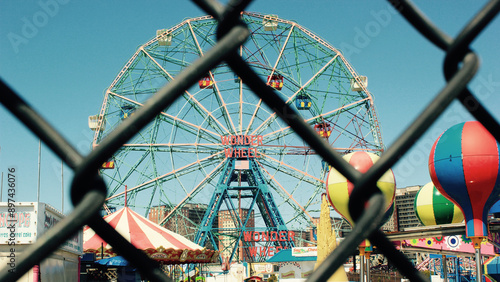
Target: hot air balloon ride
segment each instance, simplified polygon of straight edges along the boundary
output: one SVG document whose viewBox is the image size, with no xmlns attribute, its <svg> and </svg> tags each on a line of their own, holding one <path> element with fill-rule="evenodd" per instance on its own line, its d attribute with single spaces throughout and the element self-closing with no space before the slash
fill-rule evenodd
<svg viewBox="0 0 500 282">
<path fill-rule="evenodd" d="M 470 121 L 455 125 L 444 132 L 435 142 L 431 150 L 429 161 L 429 169 L 431 178 L 437 189 L 444 195 L 460 207 L 464 215 L 466 223 L 466 236 L 471 239 L 476 249 L 476 260 L 479 262 L 481 241 L 488 236 L 487 217 L 490 208 L 500 197 L 499 166 L 499 145 L 495 139 L 482 124 L 476 121 Z M 478 263 L 477 274 L 481 274 L 481 267 Z"/>
<path fill-rule="evenodd" d="M 348 180 L 339 172 L 335 168 L 331 168 L 328 174 L 326 184 L 327 196 L 333 208 L 353 226 L 355 223 L 350 215 L 348 206 L 350 197 L 355 185 Z M 362 151 L 357 151 L 343 156 L 343 158 L 357 170 L 365 174 L 372 165 L 380 158 L 375 154 Z M 394 175 L 392 170 L 388 170 L 377 182 L 377 186 L 381 191 L 385 197 L 385 213 L 393 206 L 395 196 L 396 186 Z M 372 249 L 366 239 L 365 242 L 360 245 L 360 254 L 363 258 L 363 254 L 367 251 L 368 259 Z M 363 277 L 363 263 L 361 263 L 361 277 Z"/>
<path fill-rule="evenodd" d="M 432 182 L 429 182 L 420 189 L 415 197 L 414 208 L 416 214 L 421 224 L 425 226 L 458 223 L 462 222 L 464 218 L 463 214 L 459 207 L 439 192 Z"/>
</svg>

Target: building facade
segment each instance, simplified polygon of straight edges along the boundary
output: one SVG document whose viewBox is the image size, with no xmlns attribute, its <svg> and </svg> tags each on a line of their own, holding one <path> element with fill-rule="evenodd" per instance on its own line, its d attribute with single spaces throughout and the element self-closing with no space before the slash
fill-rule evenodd
<svg viewBox="0 0 500 282">
<path fill-rule="evenodd" d="M 220 210 L 218 214 L 218 232 L 223 235 L 219 235 L 219 243 L 218 248 L 222 257 L 225 258 L 229 258 L 233 252 L 235 240 L 235 237 L 240 235 L 231 212 L 234 211 L 224 210 Z M 249 247 L 254 247 L 256 242 L 243 242 L 243 240 L 240 240 L 238 248 L 236 255 L 233 259 L 233 261 L 252 261 L 249 252 L 247 251 Z M 255 226 L 255 219 L 254 212 L 255 211 L 251 210 L 249 219 L 246 225 L 246 228 L 253 230 Z M 239 210 L 240 220 L 243 221 L 247 218 L 249 212 L 248 208 Z"/>
<path fill-rule="evenodd" d="M 206 204 L 185 204 L 180 210 L 180 212 L 173 216 L 167 221 L 161 224 L 164 227 L 187 238 L 187 239 L 194 241 L 198 228 L 202 221 L 205 213 L 208 207 Z M 148 219 L 158 224 L 173 210 L 174 206 L 161 205 L 163 206 L 156 206 L 151 208 L 148 215 Z M 214 228 L 217 228 L 218 224 L 218 218 L 216 217 L 213 224 Z"/>
<path fill-rule="evenodd" d="M 393 215 L 397 217 L 394 221 L 398 225 L 393 227 L 396 228 L 392 231 L 404 231 L 405 228 L 416 227 L 421 225 L 415 212 L 414 207 L 414 203 L 416 196 L 418 192 L 422 186 L 412 186 L 396 189 L 395 205 L 395 211 Z"/>
</svg>

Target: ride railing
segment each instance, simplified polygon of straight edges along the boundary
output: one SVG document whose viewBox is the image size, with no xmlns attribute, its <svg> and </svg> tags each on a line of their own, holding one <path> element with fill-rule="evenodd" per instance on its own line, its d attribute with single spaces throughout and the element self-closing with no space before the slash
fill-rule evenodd
<svg viewBox="0 0 500 282">
<path fill-rule="evenodd" d="M 354 184 L 349 207 L 356 224 L 349 236 L 339 245 L 309 277 L 307 281 L 325 281 L 340 267 L 366 237 L 382 252 L 401 274 L 412 281 L 425 281 L 409 260 L 395 248 L 378 227 L 383 215 L 384 200 L 376 185 L 376 181 L 408 151 L 452 102 L 456 99 L 500 141 L 500 126 L 467 87 L 476 72 L 479 64 L 478 56 L 468 48 L 470 44 L 498 13 L 500 9 L 500 1 L 490 1 L 483 8 L 462 30 L 456 38 L 449 37 L 431 22 L 409 1 L 388 0 L 421 34 L 445 52 L 444 73 L 448 82 L 419 116 L 369 170 L 364 175 L 352 167 L 290 107 L 246 64 L 237 51 L 250 34 L 238 17 L 251 0 L 232 0 L 225 6 L 214 0 L 194 0 L 202 9 L 219 21 L 217 44 L 202 57 L 195 61 L 173 80 L 162 88 L 139 109 L 111 133 L 88 156 L 83 156 L 28 104 L 4 83 L 0 81 L 0 102 L 35 134 L 74 171 L 71 189 L 71 198 L 75 207 L 71 213 L 32 245 L 18 259 L 15 272 L 10 272 L 5 267 L 0 274 L 0 281 L 15 281 L 49 255 L 85 225 L 89 225 L 93 230 L 136 267 L 144 277 L 152 281 L 168 281 L 160 267 L 143 252 L 136 248 L 103 220 L 99 213 L 106 196 L 106 185 L 97 170 L 128 140 L 160 113 L 213 68 L 225 61 L 250 89 L 270 107 L 326 161 Z"/>
</svg>

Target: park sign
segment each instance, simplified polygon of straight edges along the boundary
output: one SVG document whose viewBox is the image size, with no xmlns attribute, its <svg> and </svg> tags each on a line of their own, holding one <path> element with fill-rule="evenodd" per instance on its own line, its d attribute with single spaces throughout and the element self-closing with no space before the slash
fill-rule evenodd
<svg viewBox="0 0 500 282">
<path fill-rule="evenodd" d="M 317 247 L 293 247 L 292 250 L 292 256 L 297 257 L 306 257 L 317 256 L 317 251 L 318 253 Z"/>
<path fill-rule="evenodd" d="M 224 148 L 224 151 L 226 158 L 258 158 L 258 152 L 257 147 L 263 145 L 263 135 L 227 135 L 225 136 L 221 136 L 221 141 L 222 145 L 227 146 L 232 146 Z"/>
<path fill-rule="evenodd" d="M 6 202 L 0 202 L 0 245 L 11 245 L 9 246 L 32 244 L 46 232 L 64 218 L 64 215 L 48 204 L 37 202 L 15 202 L 15 204 Z M 79 233 L 61 245 L 60 249 L 77 254 L 81 254 L 83 249 L 83 243 L 82 230 Z"/>
<path fill-rule="evenodd" d="M 291 242 L 295 241 L 295 231 L 243 231 L 243 241 L 245 242 L 262 243 L 266 246 L 251 246 L 247 248 L 251 257 L 272 257 L 280 251 L 287 248 L 281 246 L 280 242 Z M 277 243 L 270 243 L 275 242 Z"/>
</svg>

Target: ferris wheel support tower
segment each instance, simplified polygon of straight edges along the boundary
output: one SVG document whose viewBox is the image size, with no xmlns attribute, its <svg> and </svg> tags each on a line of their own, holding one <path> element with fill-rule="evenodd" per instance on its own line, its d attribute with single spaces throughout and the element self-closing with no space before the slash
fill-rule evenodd
<svg viewBox="0 0 500 282">
<path fill-rule="evenodd" d="M 234 239 L 229 246 L 225 246 L 231 253 L 229 260 L 231 262 L 239 246 L 247 258 L 255 257 L 248 248 L 255 247 L 252 241 L 244 240 L 244 233 L 251 234 L 257 230 L 277 235 L 268 241 L 263 242 L 267 247 L 272 246 L 283 249 L 295 247 L 294 238 L 289 231 L 282 217 L 258 163 L 258 155 L 250 152 L 258 153 L 255 147 L 240 144 L 226 148 L 226 162 L 215 191 L 206 211 L 195 238 L 195 242 L 204 247 L 209 239 L 214 247 L 218 249 L 216 238 L 217 234 L 233 234 Z M 235 225 L 234 228 L 214 228 L 213 223 L 223 205 L 224 202 Z M 247 211 L 244 216 L 241 210 L 252 211 L 254 207 L 258 208 L 266 227 L 261 227 L 247 226 L 255 214 Z M 246 198 L 249 205 L 245 207 L 241 206 L 241 198 Z M 240 140 L 249 139 L 249 137 L 240 135 Z M 257 254 L 257 261 L 266 258 Z M 282 240 L 277 239 L 280 234 L 286 239 Z"/>
</svg>

